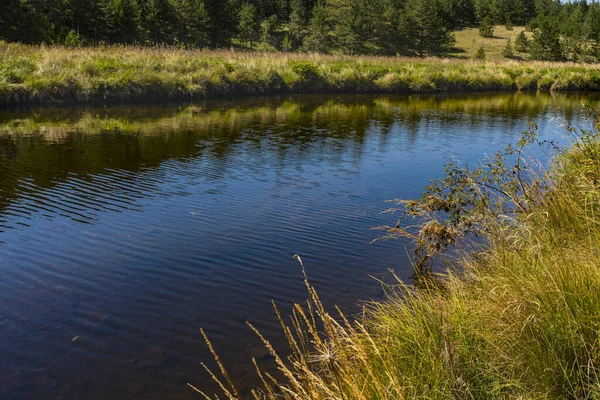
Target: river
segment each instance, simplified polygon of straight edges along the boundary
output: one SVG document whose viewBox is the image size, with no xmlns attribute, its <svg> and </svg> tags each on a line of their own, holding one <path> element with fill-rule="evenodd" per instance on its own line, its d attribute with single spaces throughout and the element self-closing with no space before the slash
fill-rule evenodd
<svg viewBox="0 0 600 400">
<path fill-rule="evenodd" d="M 585 94 L 554 95 L 507 93 L 457 96 L 305 96 L 269 97 L 168 106 L 126 106 L 0 109 L 0 399 L 199 399 L 186 383 L 212 390 L 209 377 L 199 363 L 215 366 L 198 330 L 204 327 L 239 386 L 247 391 L 254 384 L 251 357 L 268 367 L 272 363 L 265 348 L 244 322 L 250 321 L 279 346 L 282 338 L 270 301 L 275 300 L 286 314 L 292 302 L 306 299 L 302 271 L 293 254 L 301 254 L 308 275 L 329 307 L 337 304 L 350 314 L 359 310 L 359 300 L 382 299 L 382 288 L 374 278 L 385 279 L 390 268 L 405 279 L 412 273 L 405 242 L 370 243 L 379 234 L 370 228 L 383 224 L 395 224 L 398 216 L 382 215 L 387 199 L 417 197 L 432 178 L 442 177 L 444 165 L 453 159 L 472 163 L 514 141 L 534 121 L 546 138 L 564 140 L 560 120 L 582 121 L 582 100 L 597 105 L 600 96 Z"/>
</svg>

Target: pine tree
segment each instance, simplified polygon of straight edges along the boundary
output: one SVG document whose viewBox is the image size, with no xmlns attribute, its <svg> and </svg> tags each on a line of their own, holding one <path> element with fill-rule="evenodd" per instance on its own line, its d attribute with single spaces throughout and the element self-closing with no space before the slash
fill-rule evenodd
<svg viewBox="0 0 600 400">
<path fill-rule="evenodd" d="M 482 60 L 484 60 L 486 57 L 486 53 L 483 45 L 482 45 L 475 54 L 475 59 Z"/>
<path fill-rule="evenodd" d="M 479 35 L 483 37 L 490 38 L 494 37 L 494 27 L 489 17 L 486 16 L 482 21 L 479 28 Z"/>
<path fill-rule="evenodd" d="M 226 47 L 231 45 L 231 40 L 236 33 L 238 22 L 238 8 L 233 0 L 205 0 L 204 5 L 208 15 L 209 21 L 208 29 L 210 41 L 210 46 L 213 48 L 219 48 Z"/>
<path fill-rule="evenodd" d="M 383 5 L 381 1 L 377 0 L 349 0 L 349 5 L 341 14 L 334 31 L 337 47 L 342 50 L 345 54 L 377 54 L 381 52 L 379 36 L 380 32 L 377 25 L 381 23 L 383 16 Z"/>
<path fill-rule="evenodd" d="M 444 20 L 439 0 L 409 0 L 402 15 L 402 32 L 408 43 L 409 50 L 417 54 L 421 57 L 427 54 L 431 55 L 444 53 L 450 50 L 455 41 L 453 36 L 447 27 L 446 21 Z"/>
<path fill-rule="evenodd" d="M 286 34 L 282 42 L 282 48 L 285 52 L 289 52 L 293 50 L 293 45 L 292 41 L 289 36 L 289 34 Z"/>
<path fill-rule="evenodd" d="M 561 8 L 561 4 L 560 0 L 535 0 L 535 9 L 537 16 L 547 17 L 550 16 L 557 16 L 559 13 Z"/>
<path fill-rule="evenodd" d="M 39 43 L 48 39 L 48 21 L 28 2 L 17 0 L 2 0 L 3 2 L 0 12 L 0 39 L 8 41 L 18 41 L 26 43 Z"/>
<path fill-rule="evenodd" d="M 30 0 L 26 1 L 20 0 L 24 7 L 34 12 L 30 15 L 36 19 L 33 21 L 27 21 L 28 24 L 33 23 L 42 24 L 43 27 L 39 28 L 34 27 L 35 30 L 40 29 L 45 33 L 45 41 L 52 43 L 62 43 L 65 37 L 71 29 L 68 24 L 72 15 L 69 3 L 67 1 L 47 0 Z"/>
<path fill-rule="evenodd" d="M 600 4 L 595 2 L 590 5 L 584 21 L 584 25 L 583 27 L 586 38 L 593 41 L 600 42 Z"/>
<path fill-rule="evenodd" d="M 309 25 L 308 32 L 303 45 L 304 50 L 325 53 L 331 51 L 330 20 L 328 17 L 326 6 L 324 0 L 321 0 L 314 6 L 312 16 Z"/>
<path fill-rule="evenodd" d="M 171 44 L 175 42 L 175 27 L 177 23 L 176 13 L 171 4 L 168 0 L 147 0 L 139 2 L 141 6 L 138 12 L 138 20 L 142 29 L 145 34 L 146 41 L 152 44 L 167 43 Z"/>
<path fill-rule="evenodd" d="M 551 19 L 543 19 L 538 28 L 534 31 L 532 40 L 530 46 L 530 52 L 531 56 L 534 60 L 549 61 L 559 61 L 562 57 L 562 51 L 559 36 L 559 32 L 555 25 Z"/>
<path fill-rule="evenodd" d="M 270 45 L 272 40 L 272 36 L 276 29 L 278 23 L 276 14 L 275 14 L 263 19 L 260 24 L 261 38 L 261 42 L 267 45 Z"/>
<path fill-rule="evenodd" d="M 574 4 L 566 4 L 561 11 L 557 19 L 561 22 L 561 34 L 568 37 L 583 39 L 583 35 L 585 19 L 587 13 L 587 3 L 578 3 Z M 583 4 L 586 4 L 584 7 Z"/>
<path fill-rule="evenodd" d="M 506 45 L 504 48 L 502 53 L 504 58 L 513 58 L 514 56 L 513 46 L 512 45 L 510 37 L 507 41 Z"/>
<path fill-rule="evenodd" d="M 402 21 L 402 16 L 404 4 L 404 0 L 384 0 L 383 9 L 383 14 L 381 20 L 378 25 L 381 32 L 379 46 L 384 54 L 393 55 L 400 53 L 407 53 L 407 41 L 404 35 Z"/>
<path fill-rule="evenodd" d="M 192 45 L 196 47 L 204 47 L 209 45 L 209 16 L 204 4 L 204 0 L 172 0 L 176 11 L 178 23 L 178 37 L 181 42 Z"/>
<path fill-rule="evenodd" d="M 588 11 L 587 3 L 583 2 L 577 2 L 579 3 L 565 5 L 562 9 L 558 17 L 561 22 L 562 20 L 561 35 L 563 39 L 562 43 L 563 51 L 567 59 L 574 61 L 579 60 L 583 55 L 584 46 L 587 40 L 585 25 L 585 18 Z"/>
<path fill-rule="evenodd" d="M 516 22 L 522 25 L 525 25 L 531 21 L 536 15 L 536 11 L 535 0 L 517 0 L 517 7 L 518 13 L 515 22 Z"/>
<path fill-rule="evenodd" d="M 65 25 L 61 29 L 63 33 L 66 32 L 70 37 L 70 41 L 74 40 L 75 36 L 78 36 L 81 42 L 94 43 L 106 39 L 104 29 L 106 23 L 102 1 L 100 0 L 63 0 L 62 5 L 64 18 L 63 21 Z M 56 26 L 56 22 L 53 24 Z M 75 33 L 70 33 L 72 31 Z"/>
<path fill-rule="evenodd" d="M 486 18 L 492 18 L 496 15 L 495 8 L 495 4 L 494 0 L 474 0 L 475 13 L 478 21 L 482 21 Z"/>
<path fill-rule="evenodd" d="M 242 6 L 239 12 L 239 22 L 238 26 L 239 36 L 241 40 L 249 44 L 251 49 L 253 45 L 253 42 L 257 39 L 258 33 L 258 27 L 257 22 L 256 9 L 254 5 L 245 2 Z"/>
<path fill-rule="evenodd" d="M 108 0 L 105 10 L 107 21 L 107 37 L 111 43 L 134 43 L 139 41 L 141 37 L 138 27 L 140 19 L 140 14 L 144 15 L 145 13 L 140 13 L 140 9 L 136 3 L 132 0 Z"/>
<path fill-rule="evenodd" d="M 511 18 L 508 18 L 505 23 L 505 27 L 508 31 L 512 31 L 514 28 Z"/>
<path fill-rule="evenodd" d="M 454 27 L 462 27 L 474 24 L 476 23 L 476 17 L 475 4 L 473 0 L 449 0 L 449 23 Z"/>
<path fill-rule="evenodd" d="M 290 7 L 291 11 L 289 15 L 289 21 L 287 24 L 287 37 L 289 41 L 289 50 L 298 48 L 302 43 L 306 35 L 307 27 L 306 23 L 307 11 L 304 7 L 304 4 L 302 0 L 292 0 Z"/>
<path fill-rule="evenodd" d="M 515 43 L 515 49 L 520 52 L 527 52 L 528 50 L 529 42 L 524 30 L 523 30 L 516 36 Z"/>
<path fill-rule="evenodd" d="M 494 5 L 493 12 L 493 18 L 494 22 L 501 23 L 506 23 L 513 20 L 514 16 L 517 11 L 515 6 L 517 5 L 515 0 L 495 0 L 493 4 Z"/>
</svg>

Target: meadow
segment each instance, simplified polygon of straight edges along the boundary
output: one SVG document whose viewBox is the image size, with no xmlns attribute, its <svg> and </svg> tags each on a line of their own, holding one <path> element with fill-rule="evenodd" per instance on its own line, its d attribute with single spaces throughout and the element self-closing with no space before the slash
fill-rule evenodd
<svg viewBox="0 0 600 400">
<path fill-rule="evenodd" d="M 256 399 L 414 399 L 590 399 L 600 397 L 600 269 L 600 216 L 600 147 L 596 130 L 586 130 L 568 126 L 566 130 L 573 140 L 571 149 L 558 149 L 539 138 L 533 126 L 517 144 L 483 161 L 480 166 L 449 165 L 445 178 L 432 183 L 420 200 L 396 200 L 389 211 L 407 212 L 408 222 L 399 225 L 380 227 L 384 239 L 411 238 L 414 245 L 415 285 L 398 280 L 395 284 L 386 285 L 387 301 L 366 303 L 361 315 L 350 316 L 324 308 L 314 287 L 306 280 L 309 297 L 307 303 L 296 305 L 290 318 L 282 318 L 275 306 L 290 347 L 291 356 L 286 359 L 255 329 L 275 359 L 280 373 L 276 378 L 263 372 L 254 359 L 263 387 L 253 390 Z M 525 155 L 531 146 L 541 146 L 555 155 L 548 170 Z M 239 398 L 238 392 L 228 378 L 225 366 L 213 377 L 219 381 L 225 398 Z M 445 272 L 433 272 L 429 260 L 445 254 L 447 265 Z M 450 257 L 445 251 L 455 246 L 460 249 Z"/>
<path fill-rule="evenodd" d="M 469 27 L 453 31 L 456 42 L 449 54 L 450 57 L 454 57 L 462 59 L 472 59 L 480 47 L 484 48 L 486 56 L 486 60 L 491 61 L 502 62 L 507 60 L 503 55 L 503 51 L 509 39 L 514 47 L 516 37 L 520 32 L 525 31 L 526 36 L 531 40 L 532 34 L 526 31 L 524 27 L 516 26 L 511 29 L 507 29 L 504 25 L 495 25 L 493 37 L 482 37 L 479 33 L 479 28 L 475 27 Z M 528 54 L 519 52 L 514 49 L 514 60 L 527 60 Z"/>
<path fill-rule="evenodd" d="M 146 48 L 127 46 L 115 46 L 80 48 L 12 44 L 0 43 L 0 105 L 77 103 L 86 102 L 149 102 L 179 100 L 192 100 L 241 95 L 292 93 L 428 93 L 490 91 L 567 91 L 600 89 L 600 73 L 595 65 L 564 63 L 521 62 L 513 60 L 484 62 L 471 60 L 430 58 L 329 56 L 316 54 L 267 53 L 251 53 L 228 51 L 183 50 L 171 47 Z"/>
</svg>

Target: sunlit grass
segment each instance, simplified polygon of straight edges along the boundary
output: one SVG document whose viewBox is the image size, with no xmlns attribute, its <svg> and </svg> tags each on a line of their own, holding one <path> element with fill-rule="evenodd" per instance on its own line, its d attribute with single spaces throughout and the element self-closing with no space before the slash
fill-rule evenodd
<svg viewBox="0 0 600 400">
<path fill-rule="evenodd" d="M 502 54 L 509 38 L 513 45 L 518 34 L 526 29 L 523 27 L 515 27 L 511 30 L 507 29 L 504 25 L 496 25 L 494 28 L 494 36 L 490 38 L 485 38 L 479 35 L 479 28 L 475 27 L 460 29 L 454 32 L 456 42 L 450 56 L 465 58 L 474 58 L 475 53 L 483 46 L 487 60 L 502 62 L 507 59 Z M 515 58 L 527 59 L 527 54 L 518 52 L 515 49 L 514 54 Z M 526 32 L 527 36 L 531 38 L 531 33 Z"/>
<path fill-rule="evenodd" d="M 109 102 L 196 99 L 237 95 L 295 92 L 418 93 L 505 90 L 595 90 L 600 88 L 600 74 L 595 66 L 563 63 L 520 63 L 516 61 L 476 62 L 472 60 L 442 59 L 435 58 L 421 59 L 398 57 L 352 57 L 311 54 L 263 53 L 248 53 L 225 51 L 182 50 L 174 48 L 145 48 L 118 46 L 87 48 L 75 48 L 0 44 L 0 104 L 79 102 Z"/>
</svg>

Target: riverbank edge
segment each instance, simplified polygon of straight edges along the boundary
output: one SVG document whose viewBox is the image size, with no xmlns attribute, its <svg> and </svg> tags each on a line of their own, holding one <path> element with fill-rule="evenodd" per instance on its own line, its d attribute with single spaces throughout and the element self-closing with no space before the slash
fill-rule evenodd
<svg viewBox="0 0 600 400">
<path fill-rule="evenodd" d="M 308 304 L 296 304 L 289 324 L 279 316 L 292 353 L 288 361 L 280 357 L 265 338 L 261 336 L 283 374 L 278 382 L 263 380 L 264 386 L 253 393 L 257 399 L 295 398 L 368 399 L 428 398 L 433 399 L 462 398 L 527 398 L 531 399 L 594 398 L 600 393 L 600 320 L 596 312 L 600 307 L 600 150 L 598 133 L 567 127 L 568 133 L 575 138 L 572 148 L 556 158 L 549 172 L 540 171 L 538 177 L 549 184 L 541 191 L 535 173 L 527 183 L 515 175 L 505 162 L 488 164 L 499 184 L 506 178 L 528 185 L 522 197 L 513 198 L 523 209 L 513 216 L 497 214 L 484 203 L 479 220 L 487 246 L 476 251 L 465 247 L 458 263 L 443 274 L 421 282 L 416 288 L 401 281 L 386 287 L 387 301 L 368 303 L 357 320 L 351 321 L 341 313 L 330 313 L 325 310 L 314 287 L 306 281 L 309 294 Z M 470 179 L 485 176 L 466 168 L 448 170 L 446 184 L 464 179 L 467 186 L 447 197 L 425 197 L 417 203 L 406 203 L 415 210 L 445 207 L 444 200 L 465 199 L 473 194 Z M 442 238 L 447 234 L 429 220 L 420 225 L 419 239 L 424 239 L 423 230 L 432 229 Z M 534 135 L 524 139 L 544 146 Z M 482 184 L 493 185 L 495 181 L 485 178 Z M 519 189 L 504 188 L 509 193 L 519 193 Z M 230 380 L 232 386 L 233 398 L 240 398 Z M 397 227 L 382 227 L 394 233 Z M 505 156 L 516 154 L 509 150 Z"/>
<path fill-rule="evenodd" d="M 165 48 L 144 48 L 120 46 L 85 48 L 52 47 L 5 44 L 0 47 L 0 105 L 41 105 L 87 103 L 131 103 L 189 101 L 260 95 L 329 93 L 336 94 L 419 94 L 524 91 L 600 91 L 600 70 L 596 66 L 567 63 L 549 63 L 508 61 L 504 63 L 435 58 L 421 59 L 397 57 L 364 57 L 330 56 L 316 54 L 244 53 L 225 51 L 200 51 Z"/>
</svg>

